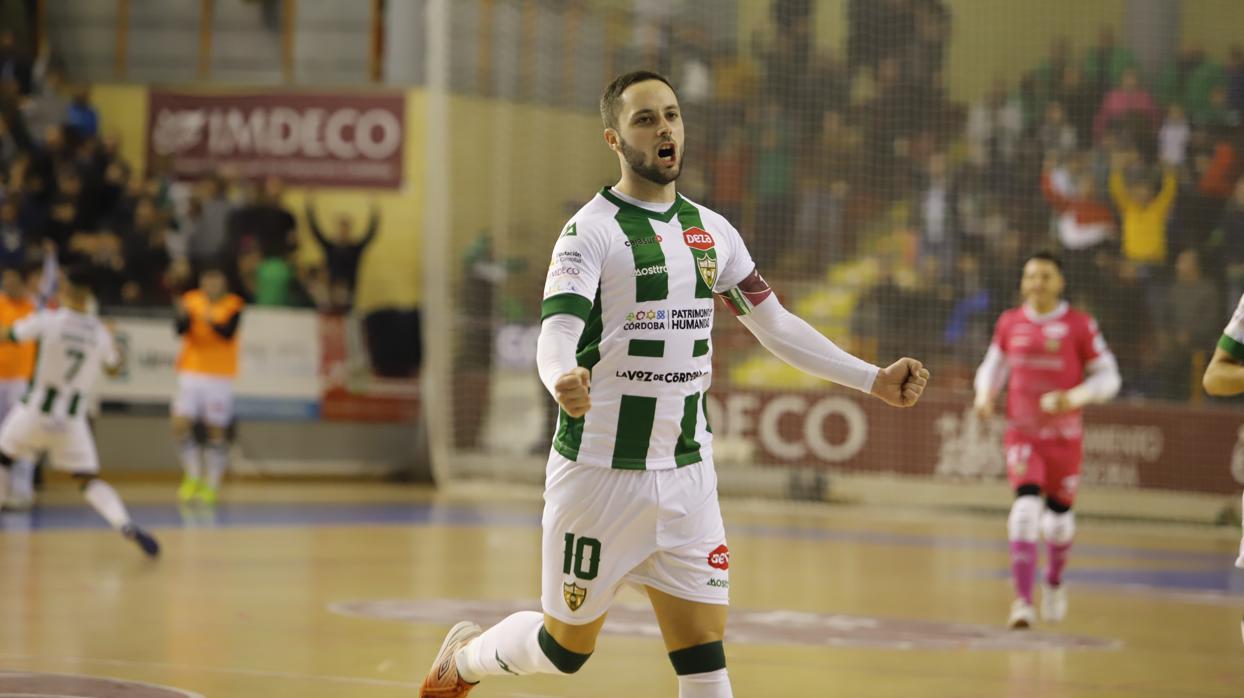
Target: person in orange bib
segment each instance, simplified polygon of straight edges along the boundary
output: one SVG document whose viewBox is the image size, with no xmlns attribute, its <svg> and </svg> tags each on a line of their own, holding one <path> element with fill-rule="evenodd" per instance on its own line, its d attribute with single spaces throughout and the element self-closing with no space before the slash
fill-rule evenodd
<svg viewBox="0 0 1244 698">
<path fill-rule="evenodd" d="M 34 366 L 36 354 L 36 345 L 34 341 L 0 343 L 0 422 L 4 421 L 13 406 L 19 403 L 27 390 Z M 11 327 L 19 320 L 33 313 L 37 307 L 27 292 L 22 270 L 15 267 L 5 267 L 0 273 L 0 326 Z M 34 502 L 34 464 L 31 460 L 21 459 L 15 461 L 12 467 L 9 493 L 0 507 L 8 511 L 24 511 L 30 509 Z"/>
<path fill-rule="evenodd" d="M 229 292 L 225 275 L 219 268 L 208 267 L 201 270 L 198 289 L 187 292 L 176 300 L 176 330 L 183 338 L 181 350 L 177 360 L 178 390 L 172 405 L 172 432 L 180 453 L 184 475 L 178 494 L 179 500 L 188 501 L 196 498 L 210 505 L 216 501 L 220 483 L 228 466 L 229 428 L 233 419 L 233 383 L 238 371 L 239 325 L 244 302 L 239 296 Z"/>
</svg>

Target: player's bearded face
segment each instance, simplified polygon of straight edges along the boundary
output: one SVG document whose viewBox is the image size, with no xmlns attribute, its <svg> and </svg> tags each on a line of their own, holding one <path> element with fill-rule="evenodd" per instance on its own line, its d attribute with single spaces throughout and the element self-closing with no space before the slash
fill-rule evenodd
<svg viewBox="0 0 1244 698">
<path fill-rule="evenodd" d="M 619 135 L 619 142 L 622 153 L 628 165 L 636 174 L 645 179 L 656 184 L 663 185 L 674 181 L 679 177 L 681 170 L 681 153 L 674 156 L 678 158 L 671 166 L 663 165 L 660 161 L 660 149 L 655 146 L 647 151 L 632 145 Z"/>
</svg>

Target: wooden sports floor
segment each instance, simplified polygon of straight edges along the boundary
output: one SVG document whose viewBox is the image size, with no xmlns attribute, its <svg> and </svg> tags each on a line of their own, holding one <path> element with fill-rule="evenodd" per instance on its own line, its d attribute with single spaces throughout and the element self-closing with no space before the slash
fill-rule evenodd
<svg viewBox="0 0 1244 698">
<path fill-rule="evenodd" d="M 382 484 L 236 485 L 214 512 L 171 505 L 172 484 L 122 483 L 118 486 L 139 521 L 149 524 L 165 546 L 163 558 L 153 563 L 95 519 L 69 483 L 56 482 L 38 512 L 3 516 L 0 534 L 0 696 L 158 696 L 411 698 L 450 623 L 466 616 L 486 624 L 520 608 L 538 608 L 538 500 L 529 494 L 437 494 L 426 489 Z M 1071 612 L 1065 624 L 1016 634 L 1002 629 L 1010 599 L 1003 515 L 726 501 L 733 602 L 726 649 L 736 697 L 835 696 L 854 698 L 1244 697 L 1244 572 L 1231 569 L 1238 538 L 1234 530 L 1082 521 L 1069 573 Z M 574 676 L 489 679 L 471 695 L 487 698 L 676 696 L 673 674 L 641 596 L 626 591 L 612 615 L 594 658 Z"/>
</svg>

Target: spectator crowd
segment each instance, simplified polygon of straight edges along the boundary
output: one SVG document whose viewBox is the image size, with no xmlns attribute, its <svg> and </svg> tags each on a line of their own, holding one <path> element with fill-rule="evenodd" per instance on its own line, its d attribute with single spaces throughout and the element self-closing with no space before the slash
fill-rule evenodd
<svg viewBox="0 0 1244 698">
<path fill-rule="evenodd" d="M 313 307 L 332 312 L 351 309 L 361 254 L 375 234 L 379 222 L 374 209 L 367 232 L 357 240 L 350 217 L 337 217 L 327 231 L 320 228 L 311 203 L 305 213 L 323 253 L 323 263 L 300 262 L 296 218 L 284 203 L 285 185 L 274 177 L 255 182 L 241 181 L 224 169 L 195 183 L 174 180 L 167 162 L 149 163 L 148 172 L 138 172 L 122 153 L 120 140 L 102 125 L 87 86 L 68 86 L 62 70 L 45 49 L 37 58 L 26 58 L 15 31 L 0 31 L 0 264 L 6 267 L 36 268 L 48 254 L 90 266 L 101 306 L 168 307 L 174 296 L 190 287 L 203 267 L 224 269 L 234 289 L 255 305 Z"/>
<path fill-rule="evenodd" d="M 1197 47 L 1185 48 L 1156 74 L 1144 75 L 1133 52 L 1105 26 L 1091 45 L 1075 50 L 1066 38 L 1054 39 L 1046 57 L 1021 75 L 997 79 L 981 98 L 961 106 L 948 97 L 944 62 L 954 20 L 944 0 L 851 0 L 847 6 L 847 36 L 841 51 L 820 49 L 813 34 L 815 6 L 808 0 L 772 0 L 766 29 L 758 30 L 749 57 L 728 46 L 709 51 L 693 30 L 674 44 L 670 65 L 676 86 L 685 75 L 699 88 L 683 98 L 686 117 L 709 129 L 684 173 L 683 185 L 741 225 L 760 265 L 780 278 L 817 282 L 832 265 L 875 254 L 896 234 L 909 243 L 886 253 L 880 280 L 863 294 L 851 317 L 854 333 L 871 343 L 879 357 L 912 354 L 931 357 L 941 376 L 967 379 L 987 346 L 997 314 L 1018 302 L 1018 271 L 1024 256 L 1042 248 L 1062 256 L 1071 300 L 1095 314 L 1120 361 L 1127 395 L 1187 400 L 1196 390 L 1199 363 L 1207 359 L 1222 325 L 1244 290 L 1244 129 L 1244 49 L 1236 47 L 1220 62 Z"/>
</svg>

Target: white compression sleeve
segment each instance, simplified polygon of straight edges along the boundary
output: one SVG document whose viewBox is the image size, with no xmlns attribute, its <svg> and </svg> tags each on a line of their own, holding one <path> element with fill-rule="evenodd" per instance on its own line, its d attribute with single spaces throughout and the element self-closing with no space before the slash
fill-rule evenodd
<svg viewBox="0 0 1244 698">
<path fill-rule="evenodd" d="M 558 378 L 577 367 L 576 349 L 579 338 L 585 326 L 585 321 L 573 315 L 561 313 L 549 317 L 543 321 L 537 343 L 537 365 L 540 378 L 549 393 L 555 397 L 554 386 Z"/>
<path fill-rule="evenodd" d="M 974 382 L 974 387 L 978 404 L 985 400 L 992 400 L 1000 391 L 1007 377 L 1008 369 L 1003 352 L 997 345 L 991 343 L 985 356 L 975 375 Z"/>
<path fill-rule="evenodd" d="M 1110 353 L 1103 353 L 1086 366 L 1087 376 L 1082 383 L 1068 391 L 1068 397 L 1075 406 L 1080 407 L 1087 404 L 1105 402 L 1113 398 L 1118 392 L 1121 386 L 1121 378 L 1115 357 Z"/>
<path fill-rule="evenodd" d="M 792 366 L 817 377 L 867 393 L 871 390 L 879 368 L 844 351 L 806 322 L 783 307 L 774 294 L 755 306 L 750 313 L 738 316 L 739 321 L 773 354 Z"/>
</svg>

